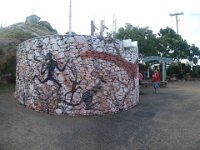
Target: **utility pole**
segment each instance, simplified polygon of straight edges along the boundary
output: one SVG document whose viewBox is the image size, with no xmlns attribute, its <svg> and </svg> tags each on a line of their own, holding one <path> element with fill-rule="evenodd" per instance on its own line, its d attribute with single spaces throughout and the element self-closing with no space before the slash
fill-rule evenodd
<svg viewBox="0 0 200 150">
<path fill-rule="evenodd" d="M 178 17 L 180 15 L 184 15 L 184 13 L 183 12 L 179 13 L 169 14 L 171 16 L 176 16 L 176 24 L 177 34 L 179 34 L 178 29 L 178 20 L 179 22 Z"/>
<path fill-rule="evenodd" d="M 178 20 L 179 22 L 178 17 L 180 15 L 184 15 L 182 11 L 181 13 L 168 14 L 171 16 L 176 16 L 176 22 L 177 34 L 179 34 L 178 29 Z M 183 74 L 182 64 L 181 63 L 179 59 L 180 72 L 180 78 L 182 78 Z"/>
<path fill-rule="evenodd" d="M 71 0 L 70 1 L 69 14 L 69 36 L 71 36 L 71 17 L 72 19 L 71 10 L 72 6 L 71 5 Z"/>
</svg>

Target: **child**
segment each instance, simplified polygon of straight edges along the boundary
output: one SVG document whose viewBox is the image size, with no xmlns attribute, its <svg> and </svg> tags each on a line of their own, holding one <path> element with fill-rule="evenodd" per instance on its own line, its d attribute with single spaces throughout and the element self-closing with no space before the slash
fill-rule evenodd
<svg viewBox="0 0 200 150">
<path fill-rule="evenodd" d="M 159 86 L 158 84 L 159 80 L 159 74 L 157 70 L 154 71 L 153 80 L 153 87 L 155 91 L 155 94 L 157 94 L 157 90 Z"/>
</svg>

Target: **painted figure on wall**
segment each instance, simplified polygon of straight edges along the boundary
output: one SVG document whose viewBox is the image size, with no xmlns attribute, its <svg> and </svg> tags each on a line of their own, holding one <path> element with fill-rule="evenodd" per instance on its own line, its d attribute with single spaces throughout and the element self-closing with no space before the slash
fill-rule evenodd
<svg viewBox="0 0 200 150">
<path fill-rule="evenodd" d="M 85 110 L 89 110 L 91 106 L 95 105 L 92 103 L 93 97 L 102 87 L 102 83 L 106 83 L 107 82 L 102 79 L 100 79 L 97 83 L 97 84 L 93 86 L 93 87 L 82 94 L 81 101 L 83 101 L 85 105 Z"/>
<path fill-rule="evenodd" d="M 41 75 L 44 75 L 47 70 L 47 75 L 46 79 L 42 80 L 37 76 L 39 75 L 35 75 L 33 78 L 34 81 L 36 77 L 38 79 L 40 83 L 45 83 L 49 80 L 52 81 L 58 85 L 58 88 L 57 93 L 60 90 L 61 86 L 61 85 L 54 77 L 54 72 L 56 68 L 61 72 L 63 72 L 65 69 L 69 60 L 66 62 L 63 68 L 59 68 L 57 61 L 54 60 L 53 57 L 52 53 L 47 53 L 46 58 L 45 56 L 45 60 L 46 61 L 42 62 L 39 60 L 35 58 L 35 60 L 41 62 L 42 64 L 41 71 Z"/>
<path fill-rule="evenodd" d="M 98 102 L 94 103 L 93 102 L 93 98 L 102 87 L 103 86 L 101 85 L 106 83 L 106 81 L 102 79 L 97 79 L 99 80 L 96 84 L 86 91 L 82 93 L 81 99 L 80 102 L 76 103 L 72 103 L 70 100 L 70 102 L 64 101 L 65 104 L 71 106 L 77 106 L 81 104 L 82 103 L 84 103 L 84 107 L 85 105 L 84 109 L 87 110 L 92 109 L 90 108 Z M 71 92 L 70 90 L 68 93 L 65 94 L 65 98 L 66 96 L 69 92 Z M 72 96 L 71 98 L 73 98 Z"/>
</svg>

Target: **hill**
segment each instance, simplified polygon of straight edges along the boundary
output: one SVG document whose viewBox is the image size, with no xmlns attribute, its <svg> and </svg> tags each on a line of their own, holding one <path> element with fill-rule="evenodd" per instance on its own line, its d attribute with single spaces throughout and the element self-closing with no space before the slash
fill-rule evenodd
<svg viewBox="0 0 200 150">
<path fill-rule="evenodd" d="M 6 81 L 10 82 L 10 81 L 14 82 L 15 78 L 16 54 L 17 45 L 26 40 L 32 38 L 41 36 L 57 34 L 57 31 L 51 27 L 50 23 L 46 21 L 40 21 L 40 17 L 39 17 L 35 15 L 32 15 L 27 17 L 25 22 L 23 22 L 17 23 L 7 27 L 1 27 L 0 30 L 0 81 Z"/>
</svg>

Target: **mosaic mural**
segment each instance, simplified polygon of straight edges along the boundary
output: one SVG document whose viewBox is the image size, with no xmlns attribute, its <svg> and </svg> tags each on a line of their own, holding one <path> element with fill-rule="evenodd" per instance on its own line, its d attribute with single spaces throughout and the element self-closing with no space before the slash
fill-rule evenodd
<svg viewBox="0 0 200 150">
<path fill-rule="evenodd" d="M 136 46 L 128 49 L 123 49 L 122 41 L 91 36 L 76 35 L 71 37 L 64 35 L 57 35 L 53 36 L 46 36 L 28 40 L 22 43 L 18 46 L 17 55 L 16 86 L 15 98 L 24 106 L 40 112 L 46 112 L 52 114 L 75 116 L 76 115 L 92 115 L 109 113 L 113 113 L 130 108 L 137 104 L 139 100 L 138 73 L 138 54 Z"/>
</svg>

